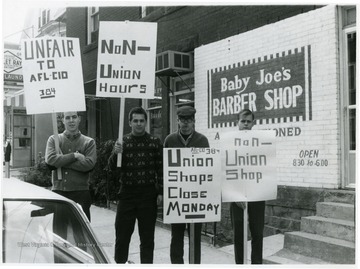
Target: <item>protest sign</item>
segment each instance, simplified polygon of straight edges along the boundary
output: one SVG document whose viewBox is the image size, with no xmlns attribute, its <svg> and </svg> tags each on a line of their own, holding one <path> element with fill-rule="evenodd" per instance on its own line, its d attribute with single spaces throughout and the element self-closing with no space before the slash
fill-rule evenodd
<svg viewBox="0 0 360 269">
<path fill-rule="evenodd" d="M 221 213 L 221 154 L 218 149 L 208 148 L 164 148 L 164 223 L 184 223 L 211 222 L 220 221 Z"/>
<path fill-rule="evenodd" d="M 276 199 L 277 193 L 276 156 L 275 130 L 257 130 L 247 131 L 243 130 L 221 134 L 222 158 L 222 201 L 226 202 L 241 201 L 245 202 L 252 201 L 259 201 Z"/>
<path fill-rule="evenodd" d="M 23 72 L 24 90 L 27 114 L 33 114 L 50 113 L 72 111 L 86 111 L 81 60 L 79 42 L 78 38 L 50 37 L 43 38 L 23 39 L 22 42 L 22 53 L 21 51 Z"/>
<path fill-rule="evenodd" d="M 120 98 L 119 135 L 117 140 L 122 141 L 123 137 L 123 132 L 125 105 L 125 98 L 140 98 L 144 99 L 154 98 L 155 78 L 156 42 L 157 36 L 157 23 L 123 21 L 125 22 L 111 21 L 101 21 L 99 27 L 98 57 L 96 89 L 96 96 L 103 97 L 115 97 Z M 117 166 L 121 167 L 122 154 L 118 153 Z"/>
<path fill-rule="evenodd" d="M 131 98 L 154 98 L 155 76 L 156 43 L 157 33 L 157 24 L 146 22 L 129 22 L 101 21 L 99 28 L 98 58 L 97 73 L 96 96 L 104 97 Z"/>
</svg>

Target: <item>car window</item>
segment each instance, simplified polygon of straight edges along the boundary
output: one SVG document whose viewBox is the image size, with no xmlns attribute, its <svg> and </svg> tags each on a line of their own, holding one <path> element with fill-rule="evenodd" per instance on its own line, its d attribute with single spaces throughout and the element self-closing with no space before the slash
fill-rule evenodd
<svg viewBox="0 0 360 269">
<path fill-rule="evenodd" d="M 98 246 L 86 227 L 86 224 L 72 204 L 60 201 L 23 201 L 5 200 L 3 206 L 3 261 L 7 263 L 97 263 L 102 262 Z"/>
</svg>

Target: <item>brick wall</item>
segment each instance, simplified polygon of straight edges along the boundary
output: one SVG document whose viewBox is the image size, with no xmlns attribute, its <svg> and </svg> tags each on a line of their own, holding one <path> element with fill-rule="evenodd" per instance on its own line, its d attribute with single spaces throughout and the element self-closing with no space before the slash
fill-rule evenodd
<svg viewBox="0 0 360 269">
<path fill-rule="evenodd" d="M 162 7 L 157 9 L 142 20 L 147 21 L 158 21 L 158 39 L 157 48 L 158 52 L 169 50 L 175 50 L 185 52 L 192 51 L 197 47 L 217 41 L 227 37 L 248 31 L 283 19 L 289 17 L 315 9 L 317 6 L 254 6 L 204 6 Z"/>
<path fill-rule="evenodd" d="M 211 97 L 217 89 L 209 93 L 208 71 L 219 72 L 219 70 L 225 72 L 231 70 L 228 66 L 238 63 L 245 64 L 239 71 L 244 70 L 248 64 L 255 68 L 263 62 L 269 61 L 268 66 L 272 64 L 279 64 L 273 60 L 293 54 L 294 50 L 304 48 L 309 51 L 305 63 L 306 67 L 300 67 L 300 71 L 305 73 L 305 82 L 308 88 L 304 101 L 304 117 L 295 119 L 286 117 L 287 112 L 286 108 L 270 109 L 266 113 L 273 113 L 272 117 L 264 122 L 258 118 L 257 125 L 252 129 L 276 129 L 278 134 L 277 138 L 278 176 L 280 185 L 327 188 L 335 188 L 339 187 L 340 130 L 338 130 L 339 122 L 339 109 L 337 41 L 335 14 L 335 8 L 331 6 L 319 9 L 271 24 L 200 47 L 195 50 L 195 106 L 197 110 L 197 129 L 208 136 L 211 146 L 219 147 L 219 140 L 215 137 L 222 132 L 237 130 L 235 124 L 209 126 L 208 120 L 212 113 L 208 108 Z M 259 89 L 251 88 L 253 92 L 257 91 L 257 98 L 263 94 Z M 289 80 L 290 85 L 299 83 L 297 81 Z M 261 109 L 258 105 L 256 113 L 261 114 Z M 304 157 L 305 152 L 314 156 Z M 207 105 L 203 105 L 203 100 L 208 100 Z M 281 63 L 275 68 L 282 69 Z M 284 135 L 283 130 L 291 132 Z M 289 62 L 289 66 L 298 64 Z M 274 83 L 268 87 L 277 87 Z M 317 161 L 320 166 L 315 166 Z M 244 108 L 250 107 L 245 104 Z"/>
</svg>

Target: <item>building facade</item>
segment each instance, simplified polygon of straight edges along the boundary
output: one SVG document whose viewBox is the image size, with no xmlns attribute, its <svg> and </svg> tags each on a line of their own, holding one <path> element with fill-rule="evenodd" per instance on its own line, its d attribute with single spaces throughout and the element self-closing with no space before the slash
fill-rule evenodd
<svg viewBox="0 0 360 269">
<path fill-rule="evenodd" d="M 4 67 L 4 140 L 10 137 L 12 148 L 11 161 L 10 163 L 12 167 L 31 167 L 44 156 L 47 138 L 53 133 L 52 126 L 52 119 L 50 114 L 45 114 L 29 115 L 26 111 L 26 101 L 24 97 L 24 88 L 22 72 L 21 55 L 21 44 L 8 44 L 5 39 L 4 48 L 4 54 L 5 58 Z M 41 8 L 39 9 L 33 9 L 28 15 L 24 24 L 24 30 L 21 36 L 21 39 L 49 36 L 66 36 L 66 29 L 65 20 L 66 22 L 65 8 Z"/>
<path fill-rule="evenodd" d="M 67 37 L 79 37 L 81 50 L 87 109 L 86 116 L 87 134 L 103 141 L 118 138 L 119 114 L 119 100 L 96 97 L 97 38 L 99 21 L 138 21 L 158 23 L 156 84 L 155 89 L 156 98 L 149 100 L 126 99 L 125 118 L 132 107 L 140 105 L 147 109 L 150 115 L 148 131 L 163 140 L 171 132 L 176 131 L 176 108 L 184 104 L 193 105 L 196 109 L 196 129 L 208 137 L 211 147 L 219 147 L 219 140 L 222 132 L 236 130 L 236 116 L 241 108 L 250 108 L 255 112 L 256 122 L 254 129 L 274 129 L 277 135 L 278 176 L 279 180 L 278 200 L 267 202 L 267 234 L 299 229 L 301 216 L 314 215 L 317 201 L 321 201 L 330 192 L 355 189 L 356 117 L 356 6 L 284 6 L 269 6 L 225 6 L 91 7 L 72 7 L 66 9 Z M 204 229 L 220 238 L 231 240 L 230 221 L 228 205 L 224 203 L 221 223 L 207 225 Z M 125 124 L 124 133 L 129 132 L 129 127 Z"/>
</svg>

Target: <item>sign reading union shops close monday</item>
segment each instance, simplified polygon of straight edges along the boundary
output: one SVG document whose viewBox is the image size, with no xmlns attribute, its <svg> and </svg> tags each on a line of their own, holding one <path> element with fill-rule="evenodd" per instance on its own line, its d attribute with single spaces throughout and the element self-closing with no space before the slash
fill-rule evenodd
<svg viewBox="0 0 360 269">
<path fill-rule="evenodd" d="M 25 97 L 27 114 L 33 114 L 50 113 L 72 111 L 86 111 L 81 60 L 79 42 L 78 38 L 50 37 L 44 37 L 46 38 L 22 39 L 22 59 Z"/>
<path fill-rule="evenodd" d="M 144 99 L 154 98 L 156 46 L 157 28 L 157 23 L 141 22 L 105 22 L 101 21 L 99 28 L 98 58 L 97 73 L 96 96 L 105 97 L 130 98 L 146 98 Z"/>
<path fill-rule="evenodd" d="M 164 223 L 182 223 L 211 222 L 220 221 L 221 211 L 221 157 L 219 149 L 209 148 L 164 148 L 164 219 Z"/>
<path fill-rule="evenodd" d="M 268 123 L 292 122 L 312 120 L 311 101 L 310 56 L 310 45 L 299 48 L 256 59 L 242 61 L 226 66 L 212 69 L 208 71 L 209 115 L 208 128 L 215 128 L 221 127 L 231 122 L 230 126 L 235 126 L 237 121 L 237 116 L 240 110 L 247 108 L 254 112 L 257 120 L 264 121 Z"/>
<path fill-rule="evenodd" d="M 275 130 L 256 130 L 244 131 L 235 131 L 221 134 L 222 170 L 222 202 L 243 201 L 259 201 L 276 199 L 277 195 L 277 168 L 276 157 Z"/>
</svg>

